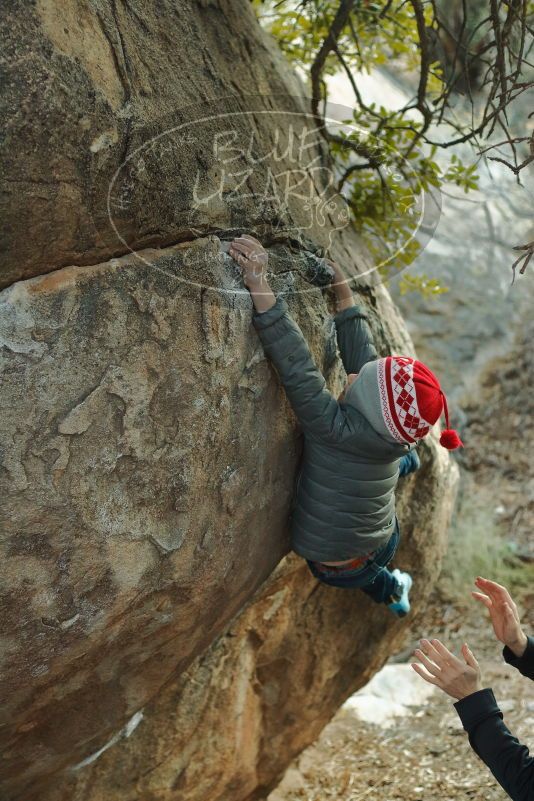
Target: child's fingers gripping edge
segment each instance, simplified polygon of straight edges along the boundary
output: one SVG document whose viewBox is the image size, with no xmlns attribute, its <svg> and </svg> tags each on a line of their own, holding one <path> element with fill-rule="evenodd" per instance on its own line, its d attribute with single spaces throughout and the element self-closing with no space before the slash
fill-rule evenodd
<svg viewBox="0 0 534 801">
<path fill-rule="evenodd" d="M 232 241 L 231 247 L 235 249 L 239 250 L 244 253 L 247 254 L 253 251 L 254 247 L 249 243 L 243 242 L 238 239 Z"/>
<path fill-rule="evenodd" d="M 262 243 L 250 234 L 242 234 L 239 238 L 250 240 L 252 242 L 263 247 Z"/>
</svg>

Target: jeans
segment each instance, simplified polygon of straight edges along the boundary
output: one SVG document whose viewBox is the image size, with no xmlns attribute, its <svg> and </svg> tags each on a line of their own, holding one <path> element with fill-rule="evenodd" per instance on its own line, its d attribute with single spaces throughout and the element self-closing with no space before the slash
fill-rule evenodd
<svg viewBox="0 0 534 801">
<path fill-rule="evenodd" d="M 344 571 L 323 569 L 319 572 L 314 562 L 307 560 L 308 565 L 313 575 L 323 583 L 340 588 L 359 588 L 368 595 L 377 603 L 388 603 L 392 601 L 392 596 L 399 596 L 402 588 L 399 582 L 386 567 L 392 559 L 396 552 L 400 541 L 400 530 L 397 518 L 395 518 L 395 527 L 391 537 L 385 545 L 374 553 L 373 557 L 368 560 L 363 567 Z"/>
<path fill-rule="evenodd" d="M 401 458 L 399 466 L 399 477 L 402 477 L 418 469 L 420 465 L 419 458 L 417 454 L 416 449 L 411 450 L 411 451 Z"/>
</svg>

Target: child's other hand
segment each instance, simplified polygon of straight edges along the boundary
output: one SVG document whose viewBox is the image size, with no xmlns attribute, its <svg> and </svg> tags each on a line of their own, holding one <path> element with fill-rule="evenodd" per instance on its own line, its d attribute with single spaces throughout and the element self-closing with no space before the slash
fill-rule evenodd
<svg viewBox="0 0 534 801">
<path fill-rule="evenodd" d="M 345 287 L 348 287 L 347 278 L 339 264 L 333 260 L 329 258 L 325 258 L 325 262 L 330 268 L 333 272 L 334 276 L 334 283 L 335 289 L 341 288 L 343 291 Z"/>
<path fill-rule="evenodd" d="M 344 278 L 342 271 L 338 264 L 333 260 L 325 256 L 325 261 L 327 265 L 331 268 L 335 275 L 338 280 L 340 276 Z"/>
<path fill-rule="evenodd" d="M 268 256 L 267 252 L 259 241 L 250 235 L 243 234 L 232 241 L 229 248 L 229 253 L 242 269 L 243 278 L 245 285 L 248 288 L 256 286 L 261 283 L 264 276 L 268 261 Z"/>
</svg>

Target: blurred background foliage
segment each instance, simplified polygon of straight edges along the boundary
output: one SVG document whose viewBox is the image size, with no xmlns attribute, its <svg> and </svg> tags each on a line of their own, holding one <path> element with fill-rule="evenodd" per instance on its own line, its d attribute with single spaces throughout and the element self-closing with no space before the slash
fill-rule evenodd
<svg viewBox="0 0 534 801">
<path fill-rule="evenodd" d="M 310 96 L 310 110 L 329 146 L 339 191 L 349 204 L 352 222 L 365 241 L 385 277 L 394 259 L 396 271 L 412 263 L 424 245 L 417 238 L 422 196 L 437 197 L 444 185 L 457 186 L 466 194 L 478 188 L 477 165 L 482 158 L 502 160 L 517 177 L 534 158 L 534 138 L 528 129 L 529 113 L 525 107 L 519 130 L 510 130 L 510 107 L 521 107 L 525 94 L 534 84 L 534 66 L 529 58 L 534 40 L 534 0 L 351 0 L 252 0 L 261 24 L 270 32 L 304 80 Z M 365 101 L 360 83 L 362 76 L 384 68 L 401 75 L 414 94 L 400 109 Z M 353 92 L 354 102 L 348 117 L 333 124 L 328 115 L 329 85 L 332 76 L 343 74 Z M 401 292 L 418 291 L 433 297 L 447 290 L 435 280 L 405 275 Z M 472 158 L 460 157 L 457 145 L 470 142 Z M 507 155 L 493 149 L 499 145 L 507 148 Z M 526 246 L 525 258 L 532 254 L 531 242 Z"/>
</svg>

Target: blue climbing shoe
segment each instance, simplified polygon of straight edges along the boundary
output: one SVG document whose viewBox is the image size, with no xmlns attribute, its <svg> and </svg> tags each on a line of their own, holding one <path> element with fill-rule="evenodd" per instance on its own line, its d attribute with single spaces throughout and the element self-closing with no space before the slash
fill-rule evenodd
<svg viewBox="0 0 534 801">
<path fill-rule="evenodd" d="M 399 618 L 406 616 L 410 611 L 409 593 L 413 583 L 413 580 L 410 574 L 406 572 L 402 572 L 398 569 L 394 569 L 392 573 L 401 585 L 401 593 L 399 597 L 391 596 L 396 599 L 388 604 L 388 608 Z"/>
</svg>

